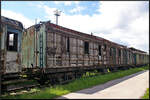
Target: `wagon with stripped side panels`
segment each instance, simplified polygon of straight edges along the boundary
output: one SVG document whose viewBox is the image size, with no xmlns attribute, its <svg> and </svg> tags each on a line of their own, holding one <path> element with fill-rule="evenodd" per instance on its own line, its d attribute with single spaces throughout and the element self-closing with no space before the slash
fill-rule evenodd
<svg viewBox="0 0 150 100">
<path fill-rule="evenodd" d="M 136 66 L 140 66 L 142 64 L 148 64 L 149 62 L 149 56 L 146 52 L 136 49 L 132 47 L 133 48 L 129 48 L 131 51 L 132 49 L 133 55 L 133 62 Z"/>
<path fill-rule="evenodd" d="M 14 78 L 18 77 L 18 76 L 21 71 L 21 45 L 22 37 L 23 27 L 22 23 L 16 20 L 11 19 L 6 17 L 1 16 L 0 29 L 0 82 L 1 80 L 0 85 L 1 86 L 1 85 L 2 81 L 7 80 L 11 77 L 11 78 L 14 77 Z M 1 88 L 0 86 L 0 91 L 1 89 Z"/>
<path fill-rule="evenodd" d="M 143 65 L 148 63 L 148 60 L 144 63 L 136 63 L 134 58 L 135 52 L 127 47 L 99 37 L 87 34 L 70 29 L 54 24 L 49 21 L 45 22 L 41 22 L 38 24 L 32 26 L 25 30 L 23 34 L 22 45 L 22 69 L 26 71 L 29 75 L 33 75 L 33 77 L 38 77 L 39 79 L 46 80 L 50 80 L 52 84 L 53 83 L 56 83 L 65 81 L 73 79 L 80 76 L 87 71 L 92 71 L 96 70 L 105 72 L 104 71 L 109 68 L 111 70 L 128 67 L 128 66 Z M 144 57 L 148 56 L 146 53 Z"/>
<path fill-rule="evenodd" d="M 13 74 L 21 72 L 21 44 L 22 38 L 23 26 L 21 22 L 8 18 L 1 16 L 1 26 L 0 41 L 0 45 L 1 43 L 0 48 L 1 54 L 0 58 L 1 56 L 0 62 L 1 60 L 1 72 L 4 74 Z"/>
</svg>

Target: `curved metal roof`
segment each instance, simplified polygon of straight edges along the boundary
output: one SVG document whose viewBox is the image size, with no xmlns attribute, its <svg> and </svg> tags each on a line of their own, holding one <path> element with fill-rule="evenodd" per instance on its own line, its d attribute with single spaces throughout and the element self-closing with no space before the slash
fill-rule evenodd
<svg viewBox="0 0 150 100">
<path fill-rule="evenodd" d="M 1 17 L 1 22 L 14 27 L 18 29 L 22 29 L 21 30 L 23 29 L 23 24 L 20 22 L 16 20 L 12 19 L 2 16 Z"/>
</svg>

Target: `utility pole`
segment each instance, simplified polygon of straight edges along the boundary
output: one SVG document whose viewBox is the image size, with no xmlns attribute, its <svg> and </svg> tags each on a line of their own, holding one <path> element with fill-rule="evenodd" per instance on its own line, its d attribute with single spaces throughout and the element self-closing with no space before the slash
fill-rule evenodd
<svg viewBox="0 0 150 100">
<path fill-rule="evenodd" d="M 60 16 L 61 11 L 56 10 L 55 9 L 54 14 L 56 17 L 56 23 L 58 26 L 58 16 Z"/>
</svg>

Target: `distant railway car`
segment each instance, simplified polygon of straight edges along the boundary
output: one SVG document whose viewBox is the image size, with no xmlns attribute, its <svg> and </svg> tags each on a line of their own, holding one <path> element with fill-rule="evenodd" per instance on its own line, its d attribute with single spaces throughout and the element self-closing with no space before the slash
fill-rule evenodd
<svg viewBox="0 0 150 100">
<path fill-rule="evenodd" d="M 149 62 L 149 55 L 145 52 L 134 48 L 130 48 L 128 49 L 132 50 L 133 54 L 133 61 L 134 65 L 138 66 L 139 65 L 144 64 L 148 64 Z"/>
<path fill-rule="evenodd" d="M 0 72 L 1 70 L 2 74 L 15 73 L 21 72 L 21 44 L 22 36 L 23 26 L 21 22 L 11 19 L 1 16 L 1 23 L 0 40 Z"/>
</svg>

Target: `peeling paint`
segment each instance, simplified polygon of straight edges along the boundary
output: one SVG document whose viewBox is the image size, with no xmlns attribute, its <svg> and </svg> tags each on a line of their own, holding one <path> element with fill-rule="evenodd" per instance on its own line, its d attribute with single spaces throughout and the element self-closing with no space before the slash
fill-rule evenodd
<svg viewBox="0 0 150 100">
<path fill-rule="evenodd" d="M 35 27 L 31 27 L 26 30 L 23 35 L 22 44 L 22 65 L 26 68 L 30 68 L 38 66 L 39 67 L 45 67 L 45 36 L 46 38 L 45 33 L 44 26 L 40 26 L 40 30 L 38 32 L 37 29 Z M 41 42 L 43 42 L 43 53 L 42 58 L 43 58 L 42 60 L 43 64 L 44 65 L 40 66 L 40 36 L 42 36 L 42 38 Z"/>
<path fill-rule="evenodd" d="M 7 18 L 2 16 L 1 18 L 2 24 L 2 28 L 1 39 L 0 39 L 1 41 L 0 50 L 3 51 L 3 54 L 0 55 L 1 57 L 1 62 L 3 63 L 2 67 L 3 71 L 3 73 L 16 73 L 21 72 L 21 56 L 20 58 L 21 48 L 22 34 L 23 28 L 21 23 L 15 20 Z M 13 45 L 10 46 L 9 43 L 10 41 L 9 34 L 15 34 L 15 37 L 11 37 L 14 38 L 12 42 L 13 42 Z M 17 48 L 17 49 L 14 48 L 18 47 Z M 9 49 L 10 48 L 12 49 Z"/>
<path fill-rule="evenodd" d="M 111 65 L 125 65 L 129 64 L 130 65 L 135 64 L 132 50 L 129 49 L 125 46 L 120 45 L 112 42 L 105 39 L 85 34 L 69 29 L 53 24 L 49 22 L 45 22 L 45 23 L 34 25 L 29 28 L 24 32 L 22 50 L 22 61 L 23 65 L 27 68 L 36 67 L 40 67 L 45 68 L 45 67 L 49 68 L 66 67 L 87 66 L 92 66 L 106 64 Z M 89 43 L 89 54 L 85 54 L 84 49 L 85 51 L 84 45 L 85 41 Z M 69 36 L 70 46 L 70 50 L 68 53 L 67 44 L 67 40 Z M 101 45 L 101 56 L 98 55 L 99 51 L 98 46 Z M 112 56 L 110 56 L 110 48 L 113 48 L 112 52 Z M 118 55 L 120 49 L 120 56 Z M 42 49 L 40 49 L 41 47 L 42 45 Z"/>
</svg>

